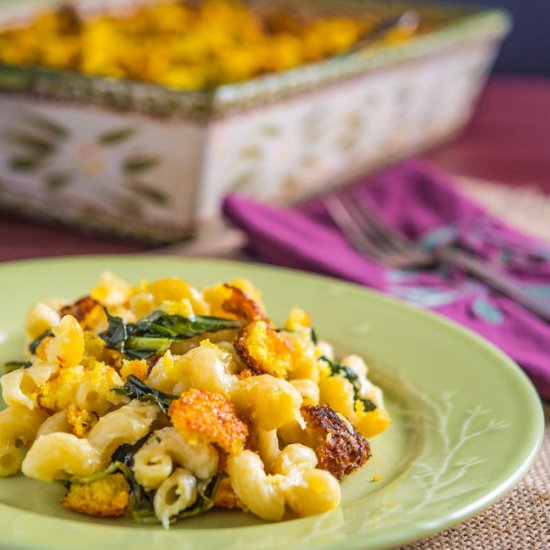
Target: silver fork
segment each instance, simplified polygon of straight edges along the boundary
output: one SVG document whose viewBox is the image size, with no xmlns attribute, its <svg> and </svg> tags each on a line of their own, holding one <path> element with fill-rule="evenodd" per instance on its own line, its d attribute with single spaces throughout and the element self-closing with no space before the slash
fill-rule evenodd
<svg viewBox="0 0 550 550">
<path fill-rule="evenodd" d="M 471 255 L 453 247 L 444 247 L 437 250 L 428 250 L 421 247 L 398 232 L 386 226 L 372 209 L 363 202 L 341 197 L 333 193 L 323 199 L 324 205 L 330 217 L 352 246 L 359 252 L 383 264 L 397 268 L 415 267 L 442 264 L 449 264 L 458 267 L 487 284 L 495 290 L 511 298 L 543 319 L 550 322 L 550 308 L 544 306 L 520 287 L 517 282 L 489 264 L 475 258 Z"/>
</svg>

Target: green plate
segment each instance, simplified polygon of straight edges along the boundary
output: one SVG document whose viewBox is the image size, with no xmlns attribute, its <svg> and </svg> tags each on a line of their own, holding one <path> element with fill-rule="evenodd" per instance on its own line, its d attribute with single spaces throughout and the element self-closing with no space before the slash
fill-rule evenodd
<svg viewBox="0 0 550 550">
<path fill-rule="evenodd" d="M 525 375 L 508 357 L 480 338 L 446 320 L 350 284 L 298 272 L 246 264 L 158 257 L 114 257 L 106 256 L 11 263 L 0 266 L 0 362 L 21 357 L 23 342 L 21 327 L 25 312 L 38 299 L 49 296 L 77 298 L 89 291 L 103 269 L 111 271 L 132 282 L 176 275 L 199 286 L 246 276 L 262 290 L 271 318 L 280 323 L 293 305 L 310 311 L 318 334 L 333 343 L 340 353 L 354 352 L 364 356 L 371 366 L 372 378 L 383 387 L 393 421 L 389 431 L 371 440 L 373 458 L 360 470 L 343 481 L 343 503 L 339 509 L 322 515 L 270 525 L 241 512 L 214 511 L 180 523 L 168 531 L 158 526 L 143 526 L 124 519 L 97 520 L 68 512 L 56 503 L 63 490 L 58 484 L 42 483 L 17 476 L 0 480 L 0 548 L 54 550 L 65 547 L 74 550 L 148 550 L 152 548 L 205 549 L 291 548 L 378 549 L 403 544 L 435 533 L 471 517 L 510 490 L 527 471 L 536 454 L 543 435 L 543 412 L 538 396 Z"/>
</svg>

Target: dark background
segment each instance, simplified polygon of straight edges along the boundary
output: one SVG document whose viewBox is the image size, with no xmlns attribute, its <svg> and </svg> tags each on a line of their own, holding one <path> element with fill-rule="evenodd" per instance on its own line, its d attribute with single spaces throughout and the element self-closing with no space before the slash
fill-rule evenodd
<svg viewBox="0 0 550 550">
<path fill-rule="evenodd" d="M 498 7 L 503 8 L 510 12 L 515 22 L 511 33 L 506 40 L 494 68 L 494 72 L 499 73 L 530 75 L 539 75 L 550 76 L 550 0 L 480 0 L 476 2 L 465 0 L 449 0 L 453 3 L 491 7 Z"/>
</svg>

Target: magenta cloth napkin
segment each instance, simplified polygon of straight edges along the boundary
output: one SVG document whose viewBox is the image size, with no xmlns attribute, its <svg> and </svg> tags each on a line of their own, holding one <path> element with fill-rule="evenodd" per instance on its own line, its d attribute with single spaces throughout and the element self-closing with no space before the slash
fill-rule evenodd
<svg viewBox="0 0 550 550">
<path fill-rule="evenodd" d="M 224 200 L 223 211 L 228 219 L 248 235 L 248 251 L 262 261 L 337 277 L 367 286 L 444 315 L 471 329 L 491 341 L 520 364 L 544 398 L 550 399 L 550 324 L 540 319 L 515 302 L 494 292 L 485 285 L 454 268 L 443 266 L 438 268 L 406 270 L 389 268 L 359 254 L 351 247 L 333 224 L 320 201 L 314 200 L 294 208 L 277 208 L 236 195 L 230 195 Z M 514 230 L 459 193 L 449 176 L 418 160 L 412 160 L 378 174 L 347 188 L 343 191 L 375 208 L 389 225 L 429 248 L 451 244 L 457 245 L 486 260 L 494 263 L 514 277 L 524 288 L 542 301 L 550 301 L 550 248 Z"/>
</svg>

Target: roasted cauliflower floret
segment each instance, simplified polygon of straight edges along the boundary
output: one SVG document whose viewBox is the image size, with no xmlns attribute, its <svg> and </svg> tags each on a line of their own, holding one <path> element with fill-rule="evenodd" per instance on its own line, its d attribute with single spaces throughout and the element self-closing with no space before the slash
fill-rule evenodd
<svg viewBox="0 0 550 550">
<path fill-rule="evenodd" d="M 349 421 L 326 405 L 319 405 L 315 406 L 307 405 L 302 407 L 302 414 L 306 422 L 308 431 L 319 462 L 319 467 L 328 471 L 339 480 L 363 465 L 371 456 L 370 447 L 367 441 L 360 433 L 355 430 Z"/>
<path fill-rule="evenodd" d="M 203 390 L 192 389 L 181 394 L 177 400 L 173 401 L 169 408 L 168 413 L 174 425 L 181 435 L 191 443 L 195 441 L 206 441 L 217 444 L 220 448 L 229 453 L 242 449 L 248 436 L 248 426 L 240 420 L 233 404 L 221 395 Z"/>
<path fill-rule="evenodd" d="M 88 330 L 94 329 L 100 321 L 105 319 L 105 315 L 102 304 L 90 296 L 84 296 L 73 303 L 65 306 L 60 310 L 61 316 L 72 315 L 79 323 L 83 329 Z"/>
<path fill-rule="evenodd" d="M 72 483 L 66 496 L 61 500 L 61 504 L 67 508 L 79 513 L 94 516 L 107 517 L 120 516 L 125 514 L 129 504 L 130 487 L 123 474 L 119 473 L 114 473 L 88 483 Z"/>
<path fill-rule="evenodd" d="M 320 402 L 328 405 L 336 411 L 344 415 L 363 436 L 369 438 L 385 431 L 389 426 L 391 421 L 389 415 L 385 410 L 382 391 L 367 379 L 368 368 L 360 357 L 352 355 L 345 358 L 338 364 L 324 361 L 325 365 L 321 368 L 322 377 L 319 382 Z"/>
<path fill-rule="evenodd" d="M 131 375 L 132 375 L 143 381 L 147 378 L 149 371 L 149 367 L 146 361 L 137 359 L 135 360 L 123 360 L 120 372 L 121 377 L 125 380 Z"/>
<path fill-rule="evenodd" d="M 297 308 L 292 308 L 288 317 L 284 325 L 284 329 L 292 332 L 301 330 L 306 329 L 311 329 L 311 317 L 308 313 L 301 309 Z"/>
<path fill-rule="evenodd" d="M 245 292 L 240 288 L 227 284 L 222 286 L 229 292 L 226 298 L 221 305 L 222 309 L 225 313 L 228 313 L 236 318 L 250 322 L 251 321 L 260 319 L 267 320 L 267 317 L 262 306 Z"/>
<path fill-rule="evenodd" d="M 260 319 L 251 322 L 244 327 L 239 334 L 235 343 L 235 350 L 244 364 L 258 374 L 266 373 L 283 379 L 293 367 L 293 348 L 287 339 L 271 327 L 267 321 Z"/>
<path fill-rule="evenodd" d="M 209 306 L 202 297 L 199 291 L 186 282 L 175 277 L 169 277 L 154 281 L 150 283 L 143 281 L 137 286 L 132 289 L 130 295 L 130 304 L 133 311 L 139 318 L 162 306 L 167 302 L 169 303 L 171 308 L 176 308 L 178 303 L 184 304 L 184 309 L 180 313 L 186 313 L 186 317 L 191 312 L 197 315 L 209 315 Z"/>
<path fill-rule="evenodd" d="M 93 299 L 98 301 L 105 306 L 119 306 L 124 304 L 128 299 L 130 295 L 131 287 L 126 281 L 107 271 L 106 271 L 101 274 L 99 282 L 97 284 L 92 290 L 90 294 Z"/>
</svg>

